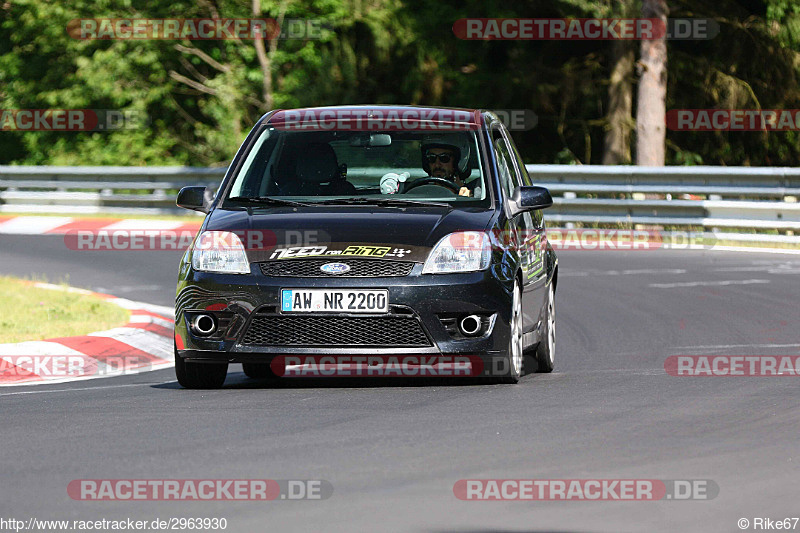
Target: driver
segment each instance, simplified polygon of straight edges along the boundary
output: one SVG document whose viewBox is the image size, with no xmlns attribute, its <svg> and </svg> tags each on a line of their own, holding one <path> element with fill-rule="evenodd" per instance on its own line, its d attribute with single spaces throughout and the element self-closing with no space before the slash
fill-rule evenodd
<svg viewBox="0 0 800 533">
<path fill-rule="evenodd" d="M 465 134 L 451 134 L 442 136 L 425 138 L 421 146 L 422 160 L 422 167 L 430 177 L 445 179 L 454 183 L 459 189 L 459 196 L 474 196 L 474 190 L 477 180 L 468 184 L 464 182 L 471 172 L 467 167 L 470 153 L 469 146 Z"/>
</svg>

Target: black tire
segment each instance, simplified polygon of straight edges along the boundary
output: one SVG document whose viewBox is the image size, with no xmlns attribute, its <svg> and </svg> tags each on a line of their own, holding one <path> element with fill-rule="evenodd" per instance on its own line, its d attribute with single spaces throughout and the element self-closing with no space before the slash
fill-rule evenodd
<svg viewBox="0 0 800 533">
<path fill-rule="evenodd" d="M 179 356 L 176 348 L 175 353 L 175 372 L 179 384 L 188 389 L 216 389 L 221 388 L 226 378 L 227 373 L 228 363 L 198 363 L 186 362 L 183 358 Z"/>
<path fill-rule="evenodd" d="M 548 293 L 545 315 L 543 320 L 542 337 L 536 349 L 537 371 L 540 373 L 549 373 L 553 371 L 554 367 L 555 343 L 556 342 L 555 335 L 556 328 L 555 320 L 556 316 L 555 299 L 555 289 L 553 283 L 551 282 Z"/>
<path fill-rule="evenodd" d="M 272 370 L 270 364 L 258 363 L 242 363 L 243 370 L 246 376 L 252 379 L 272 379 L 278 377 Z"/>
<path fill-rule="evenodd" d="M 524 371 L 523 334 L 521 292 L 521 288 L 518 281 L 515 281 L 512 300 L 512 309 L 510 323 L 509 346 L 506 355 L 505 365 L 508 369 L 508 374 L 499 378 L 500 383 L 513 384 L 518 383 Z M 517 364 L 513 363 L 516 356 Z"/>
</svg>

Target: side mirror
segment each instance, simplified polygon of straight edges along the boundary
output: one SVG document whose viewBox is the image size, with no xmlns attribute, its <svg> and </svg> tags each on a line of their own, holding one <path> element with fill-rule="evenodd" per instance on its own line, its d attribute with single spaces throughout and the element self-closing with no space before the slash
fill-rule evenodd
<svg viewBox="0 0 800 533">
<path fill-rule="evenodd" d="M 181 188 L 178 195 L 176 204 L 182 208 L 208 213 L 210 207 L 213 200 L 213 194 L 211 190 L 206 187 L 192 186 Z"/>
<path fill-rule="evenodd" d="M 512 197 L 509 202 L 511 211 L 511 216 L 527 211 L 532 211 L 546 208 L 553 205 L 553 201 L 548 189 L 536 186 L 522 186 L 516 188 Z"/>
</svg>

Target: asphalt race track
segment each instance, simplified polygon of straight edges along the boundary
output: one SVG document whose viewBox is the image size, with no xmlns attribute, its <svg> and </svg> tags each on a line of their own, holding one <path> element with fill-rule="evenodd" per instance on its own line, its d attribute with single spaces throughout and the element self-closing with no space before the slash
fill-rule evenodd
<svg viewBox="0 0 800 533">
<path fill-rule="evenodd" d="M 77 520 L 224 517 L 233 532 L 274 531 L 739 531 L 738 519 L 760 517 L 778 519 L 800 516 L 800 415 L 797 377 L 673 377 L 664 372 L 664 360 L 671 355 L 799 355 L 800 347 L 800 255 L 700 251 L 562 251 L 560 257 L 556 370 L 552 375 L 527 375 L 519 385 L 483 385 L 455 380 L 257 381 L 249 379 L 233 364 L 223 391 L 181 390 L 170 370 L 69 384 L 0 388 L 0 409 L 4 426 L 0 438 L 0 517 Z M 52 282 L 68 277 L 73 285 L 159 305 L 172 305 L 180 252 L 87 252 L 67 250 L 61 237 L 0 236 L 0 273 L 45 276 Z M 320 501 L 230 502 L 73 501 L 66 487 L 74 479 L 166 479 L 322 479 L 334 485 L 333 497 Z M 460 501 L 452 490 L 459 479 L 712 479 L 720 488 L 716 499 L 690 501 Z"/>
</svg>

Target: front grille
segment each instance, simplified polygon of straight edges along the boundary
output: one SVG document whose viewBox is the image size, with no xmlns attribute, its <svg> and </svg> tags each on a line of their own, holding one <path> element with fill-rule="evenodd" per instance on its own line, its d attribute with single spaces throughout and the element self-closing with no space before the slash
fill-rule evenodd
<svg viewBox="0 0 800 533">
<path fill-rule="evenodd" d="M 390 277 L 407 276 L 413 268 L 414 262 L 400 261 L 360 259 L 336 259 L 331 257 L 323 259 L 292 259 L 264 262 L 259 264 L 262 274 L 266 276 L 281 277 Z M 319 267 L 332 262 L 340 262 L 349 265 L 351 270 L 342 274 L 329 274 L 321 271 Z"/>
<path fill-rule="evenodd" d="M 271 346 L 320 346 L 337 347 L 341 346 L 376 347 L 412 347 L 431 346 L 417 316 L 408 314 L 392 314 L 381 316 L 318 316 L 300 315 L 294 316 L 269 313 L 256 313 L 252 319 L 242 342 L 246 345 Z"/>
</svg>

